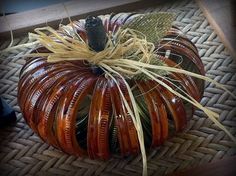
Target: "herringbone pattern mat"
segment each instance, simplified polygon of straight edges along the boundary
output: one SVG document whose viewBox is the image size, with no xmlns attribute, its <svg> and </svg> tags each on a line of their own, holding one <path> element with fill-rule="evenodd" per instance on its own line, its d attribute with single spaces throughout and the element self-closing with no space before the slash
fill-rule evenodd
<svg viewBox="0 0 236 176">
<path fill-rule="evenodd" d="M 25 123 L 20 112 L 17 102 L 17 87 L 18 77 L 20 69 L 24 63 L 24 59 L 13 58 L 13 56 L 18 56 L 25 51 L 19 50 L 9 53 L 1 58 L 0 71 L 0 93 L 7 101 L 16 110 L 18 119 L 16 124 L 0 130 L 0 175 L 104 175 L 141 175 L 142 169 L 141 156 L 135 156 L 126 158 L 122 158 L 115 156 L 107 161 L 91 160 L 87 158 L 79 158 L 67 155 L 42 142 Z M 194 117 L 190 122 L 188 128 L 185 133 L 178 134 L 174 137 L 170 139 L 160 148 L 148 152 L 148 169 L 150 175 L 161 175 L 185 168 L 209 162 L 230 156 L 236 155 L 236 149 L 233 143 L 224 132 L 220 130 L 200 111 L 196 111 Z M 228 89 L 236 94 L 236 63 L 230 56 L 221 42 L 196 4 L 192 1 L 178 1 L 174 4 L 168 5 L 156 8 L 143 10 L 146 11 L 158 10 L 165 11 L 171 11 L 177 13 L 176 25 L 180 27 L 197 46 L 206 68 L 208 76 L 226 85 Z M 220 114 L 220 121 L 230 130 L 232 134 L 236 135 L 236 100 L 229 96 L 228 94 L 212 85 L 207 83 L 202 104 L 213 109 Z M 15 40 L 14 45 L 27 42 L 27 38 L 23 37 Z M 6 42 L 1 44 L 1 48 L 6 47 L 8 43 Z"/>
</svg>

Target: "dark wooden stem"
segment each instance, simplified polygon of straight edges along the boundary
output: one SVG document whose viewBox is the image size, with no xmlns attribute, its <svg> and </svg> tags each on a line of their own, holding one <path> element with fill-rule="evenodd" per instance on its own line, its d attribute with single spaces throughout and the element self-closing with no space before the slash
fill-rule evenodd
<svg viewBox="0 0 236 176">
<path fill-rule="evenodd" d="M 88 40 L 88 44 L 90 48 L 97 52 L 104 50 L 107 40 L 106 32 L 104 27 L 102 23 L 102 20 L 98 17 L 94 17 L 90 16 L 86 18 L 85 28 L 86 30 Z"/>
</svg>

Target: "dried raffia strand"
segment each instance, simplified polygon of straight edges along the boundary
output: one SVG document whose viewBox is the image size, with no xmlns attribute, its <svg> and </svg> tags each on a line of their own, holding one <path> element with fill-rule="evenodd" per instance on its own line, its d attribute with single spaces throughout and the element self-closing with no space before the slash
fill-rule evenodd
<svg viewBox="0 0 236 176">
<path fill-rule="evenodd" d="M 194 106 L 199 107 L 199 106 L 202 107 L 198 109 L 204 108 L 208 110 L 208 109 L 204 107 L 200 104 L 192 97 L 185 91 L 176 85 L 172 82 L 173 80 L 170 79 L 171 78 L 161 76 L 154 73 L 150 71 L 146 70 L 149 73 L 156 77 L 166 81 L 174 87 L 181 92 L 186 96 L 193 102 L 198 104 L 200 105 L 196 105 Z M 213 116 L 217 119 L 219 119 L 219 115 L 216 113 L 210 110 L 210 114 L 211 112 Z M 222 127 L 223 130 L 225 130 L 225 127 Z M 234 141 L 235 140 L 233 136 L 233 139 L 231 135 L 231 137 Z M 168 84 L 163 83 L 166 85 Z M 174 80 L 175 81 L 176 81 L 178 80 Z M 192 102 L 191 104 L 193 104 Z"/>
<path fill-rule="evenodd" d="M 72 24 L 70 25 L 71 26 L 67 25 L 68 27 L 72 27 L 72 30 L 74 35 L 72 36 L 74 40 L 74 37 L 78 37 L 76 38 L 85 43 L 78 33 L 77 34 L 77 30 L 76 30 L 72 21 L 70 17 L 69 12 L 65 4 L 63 3 L 62 2 L 65 11 L 69 20 L 69 22 Z M 61 26 L 63 26 L 62 24 Z M 62 28 L 63 30 L 63 27 Z"/>
<path fill-rule="evenodd" d="M 106 74 L 114 81 L 117 86 L 120 93 L 122 99 L 127 110 L 131 117 L 135 127 L 137 131 L 139 142 L 141 152 L 142 156 L 143 166 L 143 176 L 147 176 L 147 160 L 146 153 L 145 149 L 143 132 L 142 125 L 139 113 L 135 99 L 131 89 L 129 85 L 126 81 L 124 77 L 117 72 L 113 70 L 108 66 L 104 64 L 102 64 L 102 67 Z M 117 80 L 113 77 L 111 73 L 114 73 L 120 77 L 124 82 L 129 94 L 131 101 L 133 107 L 131 108 L 128 103 L 124 96 L 118 83 L 117 84 Z M 133 111 L 131 110 L 132 108 L 133 110 Z"/>
<path fill-rule="evenodd" d="M 10 43 L 7 48 L 11 48 L 13 44 L 14 40 L 14 38 L 13 31 L 9 22 L 6 16 L 5 12 L 3 12 L 3 16 L 6 22 L 8 27 L 9 27 L 11 40 Z"/>
<path fill-rule="evenodd" d="M 216 85 L 218 87 L 224 90 L 228 93 L 233 97 L 236 98 L 236 96 L 231 92 L 227 89 L 221 84 L 214 80 L 205 76 L 198 74 L 185 70 L 173 67 L 163 66 L 158 65 L 154 65 L 138 62 L 131 60 L 127 60 L 128 59 L 124 60 L 116 60 L 118 61 L 117 65 L 119 65 L 119 64 L 126 68 L 134 65 L 139 66 L 143 68 L 143 67 L 149 69 L 165 70 L 169 72 L 173 72 L 180 73 L 195 77 L 212 83 Z"/>
</svg>

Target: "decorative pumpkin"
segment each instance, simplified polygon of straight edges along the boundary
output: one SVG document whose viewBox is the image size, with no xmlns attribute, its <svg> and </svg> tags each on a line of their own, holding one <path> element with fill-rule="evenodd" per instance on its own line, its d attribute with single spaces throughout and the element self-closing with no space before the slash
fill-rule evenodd
<svg viewBox="0 0 236 176">
<path fill-rule="evenodd" d="M 193 105 L 177 96 L 166 87 L 152 79 L 139 74 L 139 76 L 126 78 L 126 82 L 120 77 L 114 75 L 115 80 L 108 76 L 100 66 L 93 64 L 86 59 L 74 60 L 72 54 L 70 60 L 63 60 L 55 62 L 49 60 L 44 53 L 53 53 L 56 48 L 51 48 L 50 44 L 44 46 L 41 39 L 41 45 L 33 51 L 31 56 L 27 60 L 21 71 L 18 92 L 18 101 L 24 117 L 29 126 L 47 143 L 67 153 L 79 156 L 87 155 L 91 158 L 98 158 L 107 159 L 114 153 L 120 153 L 125 156 L 132 154 L 136 154 L 140 152 L 140 140 L 137 129 L 127 107 L 130 107 L 130 111 L 134 111 L 132 104 L 132 99 L 126 84 L 127 82 L 132 91 L 140 117 L 145 147 L 147 148 L 160 146 L 168 137 L 174 127 L 177 132 L 184 130 L 187 124 L 188 120 L 192 117 L 194 109 Z M 107 41 L 106 36 L 109 35 L 114 36 L 119 29 L 128 24 L 132 23 L 132 20 L 140 16 L 140 14 L 128 13 L 119 13 L 121 14 L 100 16 L 102 22 L 97 18 L 90 17 L 85 20 L 76 21 L 56 31 L 60 37 L 65 37 L 65 41 L 57 36 L 51 31 L 53 35 L 52 39 L 58 43 L 58 47 L 65 43 L 69 46 L 73 43 L 70 39 L 76 33 L 80 39 L 86 43 L 92 51 L 98 53 L 104 49 Z M 191 41 L 185 37 L 177 27 L 173 26 L 156 42 L 154 42 L 156 59 L 166 66 L 190 71 L 204 76 L 204 65 L 199 57 L 197 49 Z M 203 93 L 204 85 L 204 81 L 187 75 L 182 73 L 172 72 L 163 76 L 160 80 L 167 85 L 175 90 L 183 90 L 196 101 L 200 101 Z M 127 73 L 135 71 L 127 68 Z M 64 46 L 65 52 L 70 50 Z M 172 84 L 167 80 L 172 80 Z M 37 53 L 43 53 L 38 56 Z M 60 56 L 63 57 L 62 51 Z"/>
</svg>

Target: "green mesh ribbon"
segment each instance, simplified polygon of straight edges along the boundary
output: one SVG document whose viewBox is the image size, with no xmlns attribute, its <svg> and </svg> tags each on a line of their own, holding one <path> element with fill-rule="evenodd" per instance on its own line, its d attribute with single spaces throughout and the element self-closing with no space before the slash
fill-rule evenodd
<svg viewBox="0 0 236 176">
<path fill-rule="evenodd" d="M 171 27 L 175 17 L 173 13 L 157 12 L 156 13 L 152 13 L 144 14 L 140 16 L 135 17 L 133 20 L 123 26 L 125 28 L 130 28 L 138 31 L 142 33 L 146 36 L 147 41 L 150 42 L 155 43 L 162 38 L 163 38 L 166 33 Z"/>
<path fill-rule="evenodd" d="M 155 13 L 150 13 L 141 15 L 136 17 L 131 21 L 123 26 L 123 28 L 129 28 L 140 32 L 144 35 L 145 35 L 147 41 L 152 43 L 156 43 L 165 36 L 168 31 L 169 31 L 171 27 L 175 17 L 173 13 L 159 12 L 153 12 Z M 165 65 L 163 61 L 159 60 L 157 56 L 153 56 L 150 63 L 148 64 L 157 65 Z M 142 73 L 135 75 L 133 78 L 137 80 L 142 80 L 151 79 Z M 154 72 L 158 74 L 163 76 L 168 74 L 169 73 L 165 71 L 155 70 L 151 70 Z M 134 60 L 140 60 L 139 55 L 135 55 L 137 56 L 132 58 Z M 132 55 L 135 51 L 130 50 L 129 56 L 130 55 Z"/>
</svg>

